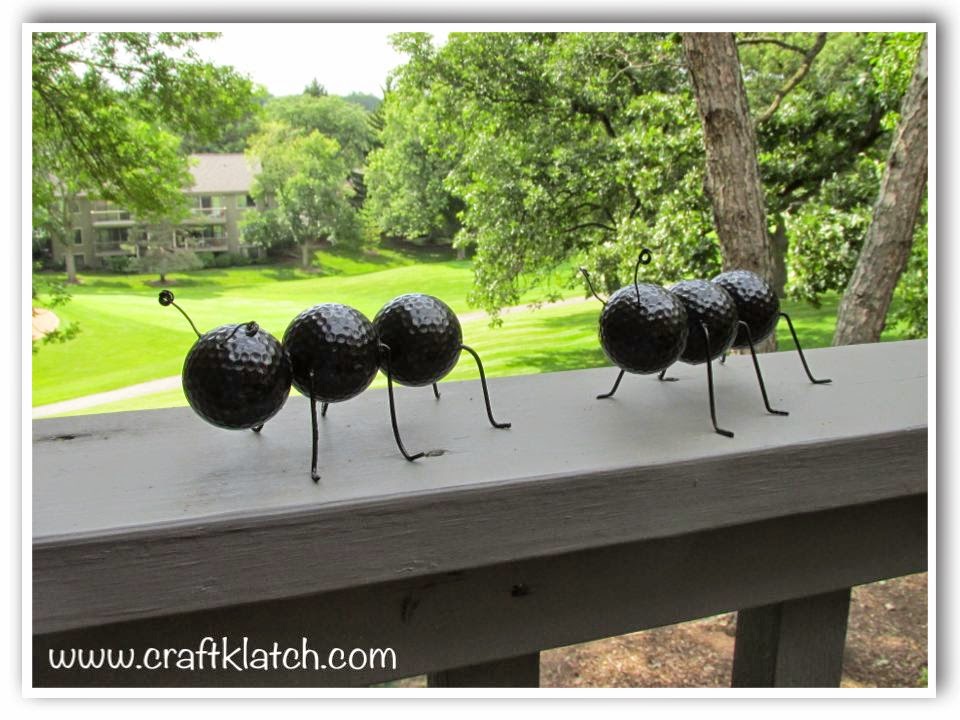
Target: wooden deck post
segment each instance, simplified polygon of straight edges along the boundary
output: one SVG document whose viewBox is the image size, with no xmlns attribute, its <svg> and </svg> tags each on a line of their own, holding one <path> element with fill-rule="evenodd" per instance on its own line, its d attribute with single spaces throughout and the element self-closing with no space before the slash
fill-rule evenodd
<svg viewBox="0 0 960 720">
<path fill-rule="evenodd" d="M 732 678 L 732 687 L 838 687 L 840 683 L 850 597 L 850 587 L 841 590 L 739 611 L 737 621 L 737 633 Z"/>
<path fill-rule="evenodd" d="M 474 687 L 479 688 L 502 687 L 539 687 L 539 653 L 533 653 L 512 658 L 442 671 L 428 674 L 427 681 L 428 687 Z"/>
</svg>

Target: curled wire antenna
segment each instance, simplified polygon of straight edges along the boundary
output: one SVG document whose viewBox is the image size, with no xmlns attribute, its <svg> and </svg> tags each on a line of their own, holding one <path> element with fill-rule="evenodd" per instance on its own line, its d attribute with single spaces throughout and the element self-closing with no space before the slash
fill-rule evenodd
<svg viewBox="0 0 960 720">
<path fill-rule="evenodd" d="M 634 279 L 634 284 L 638 302 L 640 305 L 640 296 L 638 282 L 638 277 L 640 266 L 649 264 L 652 260 L 652 254 L 650 250 L 646 248 L 642 248 L 635 266 Z"/>
<path fill-rule="evenodd" d="M 603 304 L 605 305 L 608 303 L 604 300 L 598 295 L 593 285 L 588 272 L 586 268 L 580 266 L 579 270 L 582 274 L 586 281 L 591 294 Z"/>
<path fill-rule="evenodd" d="M 187 319 L 198 338 L 201 337 L 201 334 L 187 313 L 174 302 L 174 294 L 168 290 L 164 290 L 159 293 L 159 303 L 164 307 L 172 305 Z"/>
</svg>

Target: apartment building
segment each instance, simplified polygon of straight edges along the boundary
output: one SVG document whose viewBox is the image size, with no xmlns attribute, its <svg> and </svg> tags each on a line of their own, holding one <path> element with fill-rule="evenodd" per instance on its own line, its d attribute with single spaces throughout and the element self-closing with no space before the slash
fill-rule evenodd
<svg viewBox="0 0 960 720">
<path fill-rule="evenodd" d="M 52 243 L 53 258 L 62 262 L 67 252 L 72 252 L 78 268 L 96 268 L 104 266 L 111 256 L 136 256 L 148 245 L 162 244 L 169 247 L 214 253 L 226 252 L 257 255 L 261 248 L 244 243 L 240 222 L 245 213 L 257 207 L 249 192 L 258 169 L 243 153 L 230 154 L 200 154 L 191 156 L 192 186 L 184 191 L 191 207 L 188 217 L 176 224 L 153 224 L 140 221 L 124 208 L 85 195 L 77 198 L 73 212 L 73 244 L 67 247 L 60 243 Z"/>
</svg>

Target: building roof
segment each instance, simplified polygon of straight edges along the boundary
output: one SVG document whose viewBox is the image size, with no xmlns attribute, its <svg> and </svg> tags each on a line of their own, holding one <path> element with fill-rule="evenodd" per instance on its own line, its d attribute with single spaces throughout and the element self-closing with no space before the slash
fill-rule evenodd
<svg viewBox="0 0 960 720">
<path fill-rule="evenodd" d="M 260 171 L 259 163 L 241 153 L 213 154 L 192 154 L 190 170 L 194 179 L 194 185 L 187 190 L 192 193 L 234 193 L 249 192 L 255 175 Z"/>
</svg>

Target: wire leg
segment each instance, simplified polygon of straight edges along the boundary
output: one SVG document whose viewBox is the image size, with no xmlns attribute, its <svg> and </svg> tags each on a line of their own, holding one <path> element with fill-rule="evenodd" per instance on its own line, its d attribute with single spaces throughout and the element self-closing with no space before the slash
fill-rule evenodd
<svg viewBox="0 0 960 720">
<path fill-rule="evenodd" d="M 329 406 L 329 402 L 323 402 L 321 406 L 321 417 L 325 417 Z"/>
<path fill-rule="evenodd" d="M 414 461 L 424 456 L 425 452 L 420 452 L 413 455 L 409 454 L 403 444 L 399 432 L 396 416 L 392 376 L 390 366 L 390 347 L 381 342 L 380 349 L 384 353 L 385 361 L 385 367 L 388 384 L 388 389 L 389 407 L 392 426 L 396 442 L 401 453 L 409 461 Z"/>
<path fill-rule="evenodd" d="M 260 424 L 251 428 L 252 431 L 259 434 L 262 430 L 264 426 L 264 424 Z"/>
<path fill-rule="evenodd" d="M 479 355 L 473 349 L 461 343 L 461 349 L 470 353 L 476 361 L 479 371 L 488 418 L 490 423 L 494 428 L 501 429 L 511 428 L 511 422 L 499 423 L 494 419 L 491 408 L 488 390 L 486 382 L 484 370 Z"/>
<path fill-rule="evenodd" d="M 705 324 L 701 323 L 701 328 L 705 337 L 707 360 L 706 364 L 707 369 L 709 401 L 711 417 L 715 431 L 719 434 L 729 437 L 734 437 L 734 433 L 730 431 L 722 429 L 717 425 L 712 366 L 709 332 Z"/>
<path fill-rule="evenodd" d="M 608 393 L 595 396 L 598 399 L 605 399 L 609 398 L 613 396 L 617 390 L 622 379 L 624 376 L 625 372 L 622 368 L 612 388 Z"/>
<path fill-rule="evenodd" d="M 780 312 L 780 316 L 786 319 L 788 324 L 789 329 L 792 336 L 805 371 L 810 381 L 815 384 L 826 384 L 831 382 L 831 379 L 816 379 L 812 375 L 805 358 L 792 322 L 788 314 L 784 312 Z"/>
<path fill-rule="evenodd" d="M 318 427 L 316 407 L 316 401 L 313 384 L 314 375 L 312 369 L 310 372 L 310 400 L 311 414 L 312 436 L 312 450 L 311 477 L 315 483 L 319 482 L 320 477 L 317 471 L 318 453 Z"/>
<path fill-rule="evenodd" d="M 440 393 L 438 389 L 437 383 L 433 383 L 432 387 L 436 399 L 439 400 L 440 398 Z"/>
<path fill-rule="evenodd" d="M 749 327 L 747 323 L 743 321 L 737 321 L 745 330 L 751 354 L 762 396 L 766 408 L 769 413 L 780 415 L 789 415 L 788 411 L 782 411 L 771 408 L 766 391 L 755 349 Z"/>
<path fill-rule="evenodd" d="M 678 378 L 674 377 L 666 377 L 665 375 L 668 368 L 664 368 L 660 373 L 657 378 L 661 381 L 672 382 L 678 381 Z"/>
</svg>

